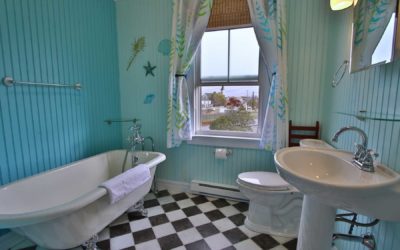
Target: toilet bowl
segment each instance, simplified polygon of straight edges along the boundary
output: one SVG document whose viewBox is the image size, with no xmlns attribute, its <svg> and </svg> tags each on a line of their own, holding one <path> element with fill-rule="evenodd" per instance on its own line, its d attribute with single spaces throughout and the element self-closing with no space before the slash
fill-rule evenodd
<svg viewBox="0 0 400 250">
<path fill-rule="evenodd" d="M 298 233 L 301 213 L 303 195 L 294 187 L 281 178 L 278 174 L 270 172 L 264 172 L 259 171 L 255 172 L 245 172 L 238 175 L 237 181 L 239 188 L 243 195 L 249 199 L 249 209 L 248 214 L 245 220 L 245 226 L 249 229 L 256 232 L 280 236 L 287 237 L 296 237 Z"/>
</svg>

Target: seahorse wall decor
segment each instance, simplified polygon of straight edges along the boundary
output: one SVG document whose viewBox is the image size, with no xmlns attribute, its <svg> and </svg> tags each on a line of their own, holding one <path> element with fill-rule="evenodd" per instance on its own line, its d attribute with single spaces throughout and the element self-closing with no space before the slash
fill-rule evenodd
<svg viewBox="0 0 400 250">
<path fill-rule="evenodd" d="M 153 101 L 155 97 L 155 94 L 150 94 L 146 95 L 144 102 L 144 104 L 151 104 Z"/>
<path fill-rule="evenodd" d="M 128 71 L 132 64 L 135 59 L 139 53 L 144 51 L 145 45 L 145 37 L 143 36 L 136 39 L 134 43 L 132 43 L 132 49 L 131 47 L 132 53 L 132 54 L 129 59 L 127 68 L 125 69 Z"/>
</svg>

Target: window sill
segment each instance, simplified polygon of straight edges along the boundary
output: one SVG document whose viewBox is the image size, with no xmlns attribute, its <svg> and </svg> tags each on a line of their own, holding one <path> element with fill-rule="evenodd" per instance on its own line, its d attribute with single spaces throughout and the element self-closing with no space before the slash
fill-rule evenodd
<svg viewBox="0 0 400 250">
<path fill-rule="evenodd" d="M 201 135 L 197 135 L 193 136 L 191 141 L 187 141 L 186 140 L 187 144 L 198 145 L 213 146 L 220 147 L 239 148 L 260 149 L 259 144 L 260 144 L 260 140 L 261 139 L 257 138 L 235 137 L 225 136 Z"/>
</svg>

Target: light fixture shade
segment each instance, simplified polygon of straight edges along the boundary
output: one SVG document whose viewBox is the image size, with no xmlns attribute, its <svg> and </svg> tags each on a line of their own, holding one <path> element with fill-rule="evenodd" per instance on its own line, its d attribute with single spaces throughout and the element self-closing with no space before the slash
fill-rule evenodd
<svg viewBox="0 0 400 250">
<path fill-rule="evenodd" d="M 358 2 L 358 0 L 354 0 L 353 3 L 354 1 L 353 5 L 356 6 Z"/>
<path fill-rule="evenodd" d="M 332 10 L 336 11 L 337 10 L 341 10 L 349 7 L 353 5 L 353 0 L 330 0 L 330 5 Z"/>
</svg>

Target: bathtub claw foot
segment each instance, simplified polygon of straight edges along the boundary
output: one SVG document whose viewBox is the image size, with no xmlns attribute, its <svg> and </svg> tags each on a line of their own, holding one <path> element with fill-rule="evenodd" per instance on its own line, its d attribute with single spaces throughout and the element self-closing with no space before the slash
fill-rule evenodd
<svg viewBox="0 0 400 250">
<path fill-rule="evenodd" d="M 144 199 L 141 199 L 140 201 L 136 203 L 134 207 L 135 207 L 137 211 L 141 213 L 142 216 L 147 217 L 148 213 L 147 209 L 145 209 L 144 204 Z"/>
<path fill-rule="evenodd" d="M 148 213 L 148 210 L 143 208 L 144 209 L 139 210 L 139 212 L 140 212 L 142 216 L 147 217 Z"/>
<path fill-rule="evenodd" d="M 100 250 L 100 248 L 98 248 L 96 244 L 98 240 L 98 235 L 96 234 L 94 235 L 82 245 L 85 248 L 83 249 L 90 250 Z"/>
<path fill-rule="evenodd" d="M 144 208 L 144 199 L 141 199 L 130 208 L 129 207 L 128 212 L 139 212 L 142 216 L 147 217 L 148 213 L 147 209 Z"/>
</svg>

